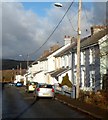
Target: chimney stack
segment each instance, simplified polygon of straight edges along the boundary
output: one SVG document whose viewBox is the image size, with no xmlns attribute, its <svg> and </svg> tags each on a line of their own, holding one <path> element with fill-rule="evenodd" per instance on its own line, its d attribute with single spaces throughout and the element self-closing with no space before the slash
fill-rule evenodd
<svg viewBox="0 0 108 120">
<path fill-rule="evenodd" d="M 91 35 L 93 35 L 98 32 L 102 30 L 106 29 L 106 26 L 94 25 L 96 26 L 92 26 L 91 29 Z"/>
<path fill-rule="evenodd" d="M 64 39 L 65 45 L 71 43 L 69 44 L 73 43 L 76 43 L 77 41 L 78 40 L 74 37 L 66 36 L 65 34 Z"/>
<path fill-rule="evenodd" d="M 60 45 L 56 44 L 50 47 L 50 51 L 53 52 L 59 48 L 59 46 Z"/>
<path fill-rule="evenodd" d="M 43 57 L 48 55 L 49 54 L 49 50 L 44 50 L 44 52 L 42 56 Z"/>
<path fill-rule="evenodd" d="M 72 38 L 70 36 L 66 36 L 65 34 L 64 39 L 64 41 L 65 45 L 70 43 L 71 45 L 72 41 Z"/>
</svg>

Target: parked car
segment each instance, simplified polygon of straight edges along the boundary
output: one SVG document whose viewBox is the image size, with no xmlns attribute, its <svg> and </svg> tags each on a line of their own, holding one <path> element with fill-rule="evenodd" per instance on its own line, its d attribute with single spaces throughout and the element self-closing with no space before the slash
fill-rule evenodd
<svg viewBox="0 0 108 120">
<path fill-rule="evenodd" d="M 10 86 L 14 86 L 15 84 L 11 82 L 9 84 Z"/>
<path fill-rule="evenodd" d="M 55 93 L 54 90 L 54 86 L 50 84 L 42 83 L 38 83 L 36 89 L 35 87 L 34 95 L 35 99 L 39 98 L 40 97 L 49 97 L 54 98 Z"/>
<path fill-rule="evenodd" d="M 22 87 L 23 85 L 23 83 L 21 82 L 17 82 L 16 85 L 18 87 Z"/>
<path fill-rule="evenodd" d="M 35 89 L 37 85 L 37 83 L 35 82 L 29 82 L 26 87 L 26 92 L 33 92 Z"/>
</svg>

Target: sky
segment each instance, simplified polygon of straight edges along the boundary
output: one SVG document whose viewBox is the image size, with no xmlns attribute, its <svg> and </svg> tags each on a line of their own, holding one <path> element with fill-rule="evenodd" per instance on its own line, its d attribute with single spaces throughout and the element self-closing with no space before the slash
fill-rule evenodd
<svg viewBox="0 0 108 120">
<path fill-rule="evenodd" d="M 0 22 L 2 26 L 2 39 L 1 37 L 2 45 L 2 53 L 0 56 L 2 58 L 8 59 L 23 60 L 27 60 L 28 55 L 29 56 L 29 60 L 35 60 L 42 54 L 44 50 L 48 50 L 53 45 L 58 43 L 60 46 L 64 45 L 64 36 L 66 35 L 68 36 L 77 37 L 77 32 L 78 12 L 78 3 L 74 0 L 73 4 L 64 18 L 53 34 L 52 33 L 64 15 L 69 6 L 70 6 L 71 2 L 62 2 L 63 7 L 62 8 L 58 8 L 54 6 L 54 2 L 26 2 L 22 1 L 18 2 L 2 2 L 2 4 L 0 4 L 0 9 L 2 9 L 2 14 L 0 14 L 1 22 Z M 82 32 L 81 36 L 82 38 L 87 36 L 90 35 L 90 27 L 94 25 L 101 25 L 105 24 L 106 18 L 106 3 L 104 2 L 82 2 L 81 21 L 81 32 Z M 47 41 L 46 44 L 45 43 L 44 45 L 45 41 Z"/>
</svg>

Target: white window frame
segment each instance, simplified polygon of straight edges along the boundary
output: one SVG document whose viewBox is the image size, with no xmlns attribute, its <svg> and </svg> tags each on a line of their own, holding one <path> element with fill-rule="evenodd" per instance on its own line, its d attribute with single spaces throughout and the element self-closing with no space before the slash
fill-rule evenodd
<svg viewBox="0 0 108 120">
<path fill-rule="evenodd" d="M 90 87 L 95 87 L 95 71 L 91 71 L 89 72 L 90 76 Z"/>
<path fill-rule="evenodd" d="M 63 55 L 62 58 L 62 67 L 65 67 L 65 59 Z"/>
<path fill-rule="evenodd" d="M 81 54 L 81 65 L 85 65 L 85 51 L 82 51 Z"/>
<path fill-rule="evenodd" d="M 89 51 L 90 55 L 89 56 L 89 60 L 90 64 L 93 64 L 95 61 L 95 50 L 92 48 L 90 48 Z"/>
<path fill-rule="evenodd" d="M 77 53 L 74 54 L 75 58 L 75 65 L 77 65 Z"/>
</svg>

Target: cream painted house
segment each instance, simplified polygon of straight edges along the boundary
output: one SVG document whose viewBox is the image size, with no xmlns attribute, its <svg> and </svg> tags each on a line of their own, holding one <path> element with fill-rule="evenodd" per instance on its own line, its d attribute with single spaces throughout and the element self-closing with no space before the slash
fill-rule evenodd
<svg viewBox="0 0 108 120">
<path fill-rule="evenodd" d="M 53 53 L 47 57 L 48 61 L 48 69 L 46 73 L 46 75 L 48 79 L 49 83 L 53 84 L 58 83 L 59 83 L 58 76 L 56 75 L 64 71 L 64 69 L 62 65 L 63 65 L 64 60 L 61 61 L 61 57 L 56 58 L 55 56 L 64 50 L 71 45 L 69 44 L 71 43 L 69 43 L 65 45 Z"/>
<path fill-rule="evenodd" d="M 43 83 L 47 83 L 47 78 L 46 80 L 45 72 L 47 69 L 47 60 L 42 60 L 42 58 L 38 60 L 36 65 L 34 69 L 36 70 L 33 74 L 33 80 L 34 82 Z"/>
<path fill-rule="evenodd" d="M 21 82 L 23 79 L 24 81 L 24 76 L 20 75 L 16 75 L 15 78 L 14 83 Z"/>
</svg>

